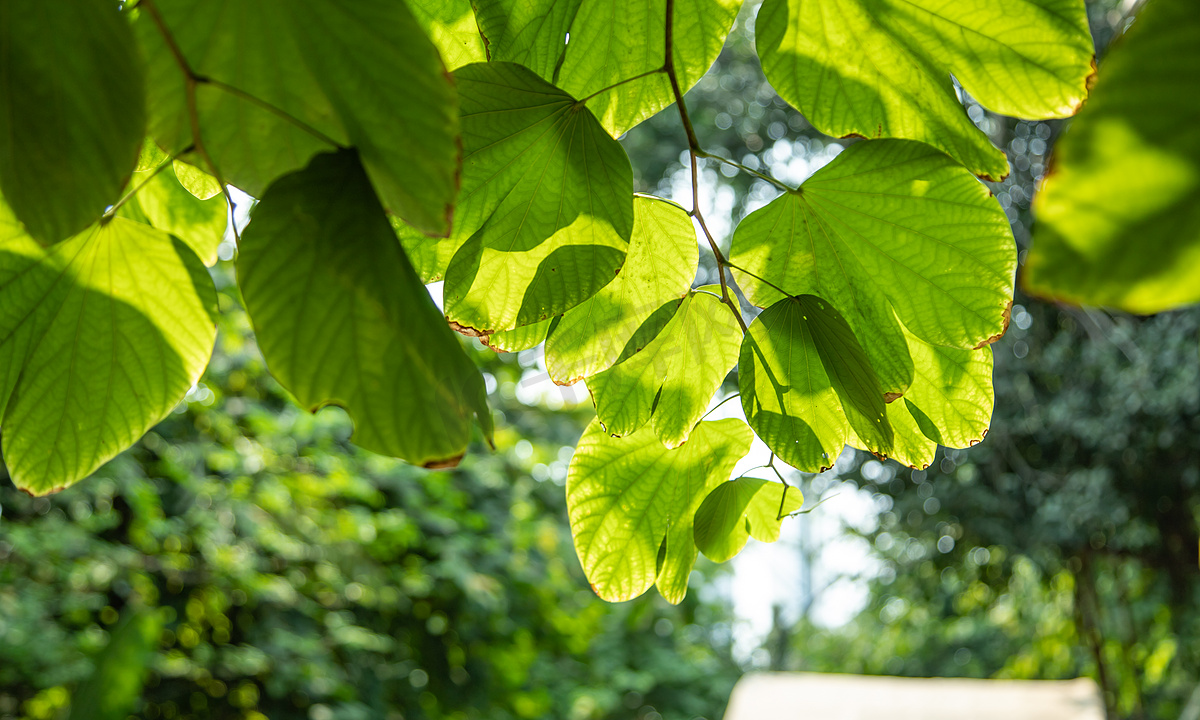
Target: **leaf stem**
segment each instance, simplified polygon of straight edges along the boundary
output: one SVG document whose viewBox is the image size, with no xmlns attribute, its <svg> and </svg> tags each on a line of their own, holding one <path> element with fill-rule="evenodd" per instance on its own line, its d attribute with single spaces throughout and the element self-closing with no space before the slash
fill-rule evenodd
<svg viewBox="0 0 1200 720">
<path fill-rule="evenodd" d="M 204 146 L 200 130 L 196 94 L 196 85 L 202 82 L 212 83 L 229 91 L 230 87 L 198 75 L 189 64 L 161 15 L 154 0 L 141 0 L 139 8 L 144 7 L 150 16 L 185 78 L 185 95 L 194 149 L 208 167 L 211 173 L 217 181 L 230 209 L 232 225 L 236 243 L 240 245 L 240 238 L 236 225 L 236 217 L 233 213 L 236 205 L 222 175 Z M 289 118 L 296 123 L 300 122 L 281 110 L 275 109 L 282 117 Z M 262 101 L 257 101 L 265 106 L 270 106 Z M 248 99 L 253 97 L 243 93 Z M 300 123 L 303 128 L 308 127 Z"/>
<path fill-rule="evenodd" d="M 141 181 L 124 195 L 111 207 L 102 215 L 100 222 L 103 224 L 111 220 L 119 209 L 132 198 L 146 185 L 164 169 L 173 163 L 177 155 L 185 153 L 192 149 L 190 146 L 174 155 L 169 156 L 153 169 L 152 173 Z"/>
<path fill-rule="evenodd" d="M 655 74 L 667 72 L 665 64 L 664 66 L 637 74 L 628 78 L 626 78 L 594 92 L 579 100 L 578 103 L 583 104 L 599 95 L 603 94 L 623 85 Z"/>
<path fill-rule="evenodd" d="M 238 98 L 255 105 L 289 123 L 320 141 L 337 148 L 347 147 L 338 142 L 282 109 L 245 91 L 216 79 L 198 75 L 196 82 L 200 84 L 206 84 L 222 90 Z"/>
<path fill-rule="evenodd" d="M 699 150 L 697 154 L 702 157 L 714 160 L 736 168 L 741 171 L 757 177 L 776 186 L 786 192 L 796 193 L 796 189 L 791 187 L 779 180 L 768 174 L 757 171 L 743 164 L 710 152 Z"/>
<path fill-rule="evenodd" d="M 736 392 L 724 398 L 710 409 L 701 417 L 700 422 L 702 422 L 706 417 L 728 401 L 740 396 L 740 392 Z"/>
<path fill-rule="evenodd" d="M 748 327 L 737 303 L 736 297 L 731 296 L 725 272 L 727 263 L 712 234 L 707 227 L 700 209 L 699 194 L 698 160 L 703 154 L 689 116 L 678 79 L 673 56 L 674 34 L 673 20 L 674 0 L 666 0 L 664 44 L 665 56 L 664 65 L 687 138 L 689 155 L 691 163 L 692 199 L 692 209 L 689 214 L 696 220 L 704 234 L 713 253 L 717 266 L 722 292 L 722 302 L 728 306 L 733 313 L 744 334 L 748 332 Z"/>
<path fill-rule="evenodd" d="M 795 295 L 789 292 L 752 272 L 749 271 L 727 260 L 724 262 L 730 268 L 735 269 L 760 281 L 779 292 L 790 298 L 796 297 Z"/>
</svg>

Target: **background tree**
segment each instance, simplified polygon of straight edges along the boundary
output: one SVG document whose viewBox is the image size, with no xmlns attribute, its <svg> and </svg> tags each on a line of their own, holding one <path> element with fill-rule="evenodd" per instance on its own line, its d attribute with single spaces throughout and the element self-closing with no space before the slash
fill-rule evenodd
<svg viewBox="0 0 1200 720">
<path fill-rule="evenodd" d="M 611 718 L 658 713 L 663 718 L 719 717 L 739 670 L 730 656 L 729 606 L 692 597 L 676 608 L 650 596 L 621 606 L 605 604 L 588 591 L 570 546 L 562 487 L 572 447 L 588 415 L 584 408 L 553 411 L 515 399 L 530 359 L 471 349 L 486 369 L 492 401 L 506 416 L 501 453 L 475 453 L 453 472 L 432 473 L 355 448 L 347 415 L 331 408 L 313 416 L 297 408 L 267 374 L 224 263 L 217 268 L 223 314 L 218 349 L 203 380 L 162 424 L 92 481 L 47 498 L 31 498 L 3 480 L 0 494 L 0 718 L 59 719 L 79 686 L 88 677 L 123 615 L 141 608 L 162 618 L 144 693 L 120 718 L 283 718 L 341 720 L 376 718 Z M 135 678 L 141 668 L 120 666 Z"/>
</svg>

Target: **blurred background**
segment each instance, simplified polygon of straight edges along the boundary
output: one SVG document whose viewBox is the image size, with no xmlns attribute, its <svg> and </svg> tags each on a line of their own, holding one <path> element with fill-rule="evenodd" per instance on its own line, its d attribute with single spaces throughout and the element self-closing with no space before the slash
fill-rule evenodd
<svg viewBox="0 0 1200 720">
<path fill-rule="evenodd" d="M 1018 294 L 1008 334 L 995 345 L 996 411 L 987 441 L 969 450 L 941 450 L 934 466 L 917 472 L 848 449 L 827 474 L 794 476 L 813 511 L 788 521 L 778 544 L 755 544 L 727 566 L 700 559 L 685 603 L 672 607 L 652 593 L 625 604 L 605 604 L 590 592 L 572 548 L 562 490 L 573 445 L 593 413 L 586 389 L 555 387 L 546 377 L 538 350 L 498 355 L 464 339 L 484 371 L 498 427 L 495 453 L 477 442 L 458 469 L 431 473 L 354 448 L 348 416 L 334 407 L 312 415 L 298 409 L 266 372 L 233 285 L 230 243 L 215 270 L 222 312 L 217 350 L 205 378 L 156 430 L 89 479 L 58 495 L 34 500 L 0 478 L 0 720 L 121 719 L 365 720 L 414 718 L 719 719 L 738 677 L 755 669 L 981 678 L 1095 678 L 1110 719 L 1200 720 L 1200 575 L 1196 558 L 1200 512 L 1200 309 L 1143 318 L 1048 305 Z M 704 147 L 795 185 L 842 150 L 779 100 L 761 75 L 751 41 L 756 3 L 749 2 L 716 66 L 687 97 Z M 964 95 L 968 115 L 1008 154 L 1014 173 L 991 188 L 1009 215 L 1023 260 L 1032 220 L 1028 209 L 1062 122 L 1023 122 L 991 115 Z M 691 203 L 686 143 L 673 109 L 626 135 L 638 190 Z M 755 177 L 709 160 L 703 167 L 701 197 L 708 224 L 724 245 L 741 217 L 773 199 L 778 191 Z M 1133 1 L 1097 0 L 1087 5 L 1098 50 L 1127 24 Z M 703 249 L 696 285 L 716 281 L 712 254 Z"/>
</svg>

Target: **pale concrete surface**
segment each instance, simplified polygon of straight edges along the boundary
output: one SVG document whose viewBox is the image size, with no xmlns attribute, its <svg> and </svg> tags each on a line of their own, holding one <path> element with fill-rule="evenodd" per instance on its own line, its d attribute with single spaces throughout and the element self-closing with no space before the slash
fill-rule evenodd
<svg viewBox="0 0 1200 720">
<path fill-rule="evenodd" d="M 1086 678 L 1062 681 L 993 680 L 885 677 L 811 673 L 753 673 L 745 675 L 735 687 L 723 720 L 1104 720 L 1103 704 L 1096 683 Z"/>
</svg>

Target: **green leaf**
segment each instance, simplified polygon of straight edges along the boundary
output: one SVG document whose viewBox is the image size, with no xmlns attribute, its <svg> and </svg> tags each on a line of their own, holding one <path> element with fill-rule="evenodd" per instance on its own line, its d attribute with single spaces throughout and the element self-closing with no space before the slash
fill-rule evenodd
<svg viewBox="0 0 1200 720">
<path fill-rule="evenodd" d="M 482 38 L 469 0 L 408 0 L 408 4 L 419 24 L 430 37 L 440 53 L 445 66 L 450 70 L 475 62 L 483 62 L 488 59 Z"/>
<path fill-rule="evenodd" d="M 135 169 L 137 171 L 142 171 L 151 170 L 159 166 L 169 158 L 157 145 L 152 138 L 146 138 L 143 142 Z"/>
<path fill-rule="evenodd" d="M 922 418 L 923 433 L 943 446 L 954 448 L 966 448 L 983 440 L 990 424 L 994 401 L 992 382 L 993 358 L 991 348 L 969 349 L 948 348 L 925 343 L 911 334 L 906 335 L 916 371 L 916 377 L 905 399 L 910 410 L 915 407 L 914 417 Z"/>
<path fill-rule="evenodd" d="M 634 198 L 634 224 L 626 262 L 620 274 L 584 303 L 566 312 L 546 342 L 545 359 L 548 374 L 557 384 L 570 384 L 609 368 L 614 364 L 636 332 L 652 314 L 668 303 L 675 305 L 688 292 L 695 277 L 699 254 L 696 235 L 690 217 L 678 205 L 656 198 L 640 196 Z"/>
<path fill-rule="evenodd" d="M 1052 168 L 1035 200 L 1034 243 L 1024 267 L 1023 282 L 1032 293 L 1078 304 L 1103 305 L 1145 315 L 1200 301 L 1200 135 L 1195 131 L 1200 112 L 1200 5 L 1189 0 L 1155 0 L 1148 3 L 1126 35 L 1116 43 L 1104 62 L 1091 100 L 1056 145 Z"/>
<path fill-rule="evenodd" d="M 584 430 L 567 473 L 567 503 L 575 547 L 588 580 L 600 598 L 610 601 L 624 601 L 639 596 L 657 581 L 667 601 L 681 602 L 696 553 L 692 530 L 694 514 L 709 491 L 727 479 L 737 461 L 749 451 L 753 437 L 744 422 L 728 419 L 700 423 L 687 443 L 676 449 L 666 449 L 652 433 L 642 431 L 621 439 L 611 438 L 596 419 Z M 667 548 L 661 570 L 657 567 L 659 554 L 665 543 Z"/>
<path fill-rule="evenodd" d="M 1093 47 L 1083 0 L 896 0 L 765 0 L 757 17 L 757 48 L 765 75 L 780 96 L 801 111 L 816 128 L 832 136 L 896 137 L 920 140 L 948 152 L 977 174 L 998 180 L 1009 173 L 1005 157 L 968 118 L 951 82 L 951 73 L 982 106 L 1002 114 L 1033 119 L 1060 118 L 1073 114 L 1087 96 L 1087 81 L 1092 72 Z"/>
<path fill-rule="evenodd" d="M 831 467 L 841 451 L 852 437 L 860 438 L 868 451 L 886 454 L 892 450 L 893 431 L 887 419 L 883 394 L 866 354 L 841 314 L 827 302 L 810 295 L 783 299 L 762 312 L 751 325 L 742 343 L 739 365 L 739 383 L 743 409 L 749 423 L 762 440 L 785 462 L 805 472 L 821 472 Z"/>
<path fill-rule="evenodd" d="M 140 188 L 121 210 L 141 214 L 133 216 L 183 240 L 200 258 L 206 265 L 212 266 L 217 260 L 217 250 L 223 238 L 228 222 L 228 208 L 225 198 L 219 194 L 202 201 L 183 187 L 176 176 L 173 167 L 166 167 L 155 174 L 154 170 L 135 172 L 130 184 L 131 188 Z"/>
<path fill-rule="evenodd" d="M 176 159 L 173 163 L 173 170 L 181 185 L 199 200 L 207 200 L 222 192 L 221 186 L 215 177 L 191 164 Z"/>
<path fill-rule="evenodd" d="M 695 515 L 694 538 L 698 550 L 714 562 L 723 563 L 737 555 L 751 536 L 762 542 L 775 542 L 779 537 L 782 518 L 799 510 L 804 503 L 803 495 L 798 489 L 756 478 L 742 477 L 730 482 L 721 483 L 705 498 Z"/>
<path fill-rule="evenodd" d="M 451 235 L 445 238 L 431 238 L 394 216 L 389 216 L 389 220 L 395 234 L 419 277 L 426 284 L 444 280 L 446 269 L 454 255 L 462 245 L 465 238 L 459 234 L 457 224 L 453 229 Z"/>
<path fill-rule="evenodd" d="M 156 609 L 128 609 L 120 622 L 111 632 L 108 643 L 95 659 L 95 669 L 82 683 L 71 698 L 70 713 L 67 720 L 125 720 L 141 698 L 145 679 L 156 653 L 162 627 L 162 618 Z"/>
<path fill-rule="evenodd" d="M 784 296 L 772 284 L 795 296 L 806 293 L 821 296 L 841 310 L 868 353 L 889 397 L 902 393 L 911 379 L 912 365 L 905 357 L 903 336 L 890 309 L 914 335 L 929 343 L 964 348 L 982 346 L 999 338 L 1007 327 L 1016 265 L 1015 245 L 1008 220 L 988 189 L 947 156 L 921 143 L 892 140 L 853 144 L 792 193 L 788 192 L 746 218 L 735 233 L 730 254 L 736 280 L 753 304 L 765 307 Z"/>
<path fill-rule="evenodd" d="M 0 136 L 0 192 L 31 236 L 46 244 L 75 235 L 99 219 L 107 207 L 115 203 L 137 163 L 146 125 L 143 70 L 126 17 L 120 12 L 118 3 L 101 0 L 6 0 L 0 7 Z"/>
<path fill-rule="evenodd" d="M 384 206 L 424 233 L 447 234 L 459 167 L 458 128 L 454 91 L 437 51 L 404 2 L 389 0 L 266 0 L 249 4 L 236 0 L 179 0 L 144 7 L 137 24 L 139 40 L 148 59 L 150 124 L 154 137 L 167 150 L 175 153 L 195 144 L 184 73 L 155 20 L 158 13 L 191 71 L 206 80 L 195 84 L 195 105 L 203 146 L 222 180 L 258 197 L 276 177 L 304 167 L 315 153 L 354 145 Z"/>
<path fill-rule="evenodd" d="M 581 104 L 521 66 L 508 63 L 486 63 L 462 67 L 454 74 L 461 95 L 464 155 L 462 191 L 454 220 L 464 241 L 446 270 L 444 291 L 446 318 L 484 335 L 542 321 L 582 303 L 615 278 L 624 261 L 633 222 L 632 173 L 627 155 Z"/>
<path fill-rule="evenodd" d="M 588 101 L 588 106 L 613 136 L 618 136 L 675 102 L 668 76 L 662 72 L 628 82 L 622 82 L 639 75 L 661 69 L 665 60 L 666 0 L 641 3 L 623 3 L 612 0 L 583 2 L 572 24 L 569 43 L 555 83 L 578 98 L 600 93 Z M 716 60 L 741 6 L 741 0 L 678 0 L 673 3 L 673 60 L 681 91 L 685 92 L 698 82 Z"/>
<path fill-rule="evenodd" d="M 594 95 L 587 104 L 614 138 L 673 103 L 674 98 L 665 68 L 667 0 L 638 3 L 621 3 L 610 0 L 537 0 L 531 3 L 514 0 L 480 0 L 478 16 L 482 34 L 488 39 L 491 59 L 520 63 L 579 99 Z M 673 54 L 675 68 L 683 93 L 693 86 L 716 61 L 741 5 L 740 0 L 679 0 L 673 4 Z M 631 81 L 644 73 L 654 74 Z"/>
<path fill-rule="evenodd" d="M 263 356 L 275 377 L 306 407 L 315 410 L 330 403 L 344 407 L 356 421 L 355 441 L 363 447 L 425 466 L 456 465 L 470 439 L 472 418 L 476 417 L 490 443 L 492 425 L 481 374 L 462 349 L 398 245 L 366 174 L 352 151 L 317 156 L 306 170 L 283 177 L 267 190 L 242 238 L 238 262 L 239 281 Z"/>
<path fill-rule="evenodd" d="M 547 81 L 553 82 L 556 69 L 560 66 L 567 47 L 566 38 L 583 0 L 474 0 L 480 34 L 485 38 L 489 60 L 518 63 L 525 66 Z"/>
<path fill-rule="evenodd" d="M 684 443 L 728 373 L 737 362 L 742 333 L 733 313 L 711 292 L 702 289 L 688 294 L 661 332 L 640 351 L 611 368 L 590 378 L 587 383 L 596 404 L 598 417 L 610 434 L 621 436 L 628 435 L 650 421 L 657 436 L 668 447 L 677 447 Z"/>
<path fill-rule="evenodd" d="M 53 493 L 84 478 L 127 447 L 165 416 L 198 380 L 209 359 L 215 337 L 216 297 L 206 268 L 184 244 L 151 227 L 119 217 L 45 249 L 26 233 L 6 205 L 0 202 L 0 424 L 5 462 L 15 485 L 34 494 Z"/>
<path fill-rule="evenodd" d="M 915 377 L 904 397 L 887 405 L 887 415 L 894 432 L 892 449 L 886 456 L 912 468 L 923 469 L 933 463 L 938 445 L 954 448 L 965 448 L 981 442 L 988 432 L 994 401 L 992 382 L 993 358 L 990 346 L 978 349 L 962 349 L 931 345 L 922 341 L 906 331 L 905 335 L 915 369 Z M 867 447 L 853 432 L 848 444 L 855 447 Z"/>
<path fill-rule="evenodd" d="M 893 430 L 893 442 L 891 451 L 886 455 L 879 453 L 879 457 L 891 458 L 902 464 L 915 469 L 925 469 L 935 461 L 938 443 L 927 436 L 922 429 L 922 425 L 936 435 L 932 430 L 933 426 L 927 422 L 919 409 L 906 397 L 887 404 L 887 419 Z M 847 444 L 853 447 L 861 447 L 866 445 L 853 434 Z"/>
<path fill-rule="evenodd" d="M 533 348 L 545 341 L 548 333 L 554 323 L 554 319 L 552 318 L 532 325 L 522 326 L 508 331 L 504 331 L 479 338 L 482 342 L 498 352 L 517 352 Z"/>
</svg>

